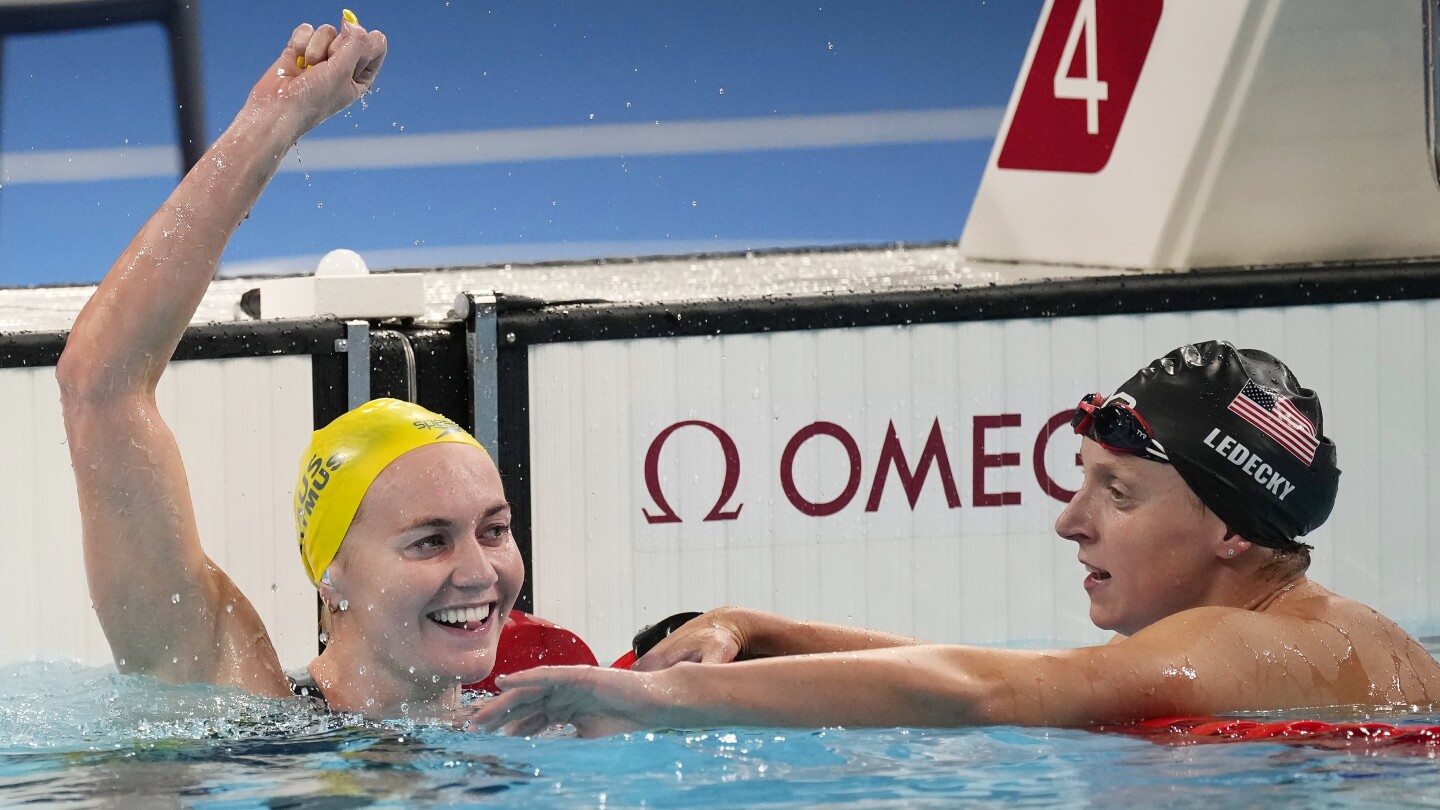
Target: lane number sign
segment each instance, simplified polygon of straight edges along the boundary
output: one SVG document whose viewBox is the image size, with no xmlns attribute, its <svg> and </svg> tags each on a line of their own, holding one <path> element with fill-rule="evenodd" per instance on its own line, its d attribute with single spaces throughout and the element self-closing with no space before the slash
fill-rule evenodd
<svg viewBox="0 0 1440 810">
<path fill-rule="evenodd" d="M 1081 173 L 1097 173 L 1108 163 L 1160 19 L 1163 0 L 1054 0 L 1048 15 L 1018 103 L 998 159 L 998 168 Z"/>
</svg>

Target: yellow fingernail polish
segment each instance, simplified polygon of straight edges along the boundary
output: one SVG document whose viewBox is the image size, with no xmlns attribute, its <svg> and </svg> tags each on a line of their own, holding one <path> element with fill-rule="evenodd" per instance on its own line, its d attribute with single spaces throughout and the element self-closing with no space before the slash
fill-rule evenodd
<svg viewBox="0 0 1440 810">
<path fill-rule="evenodd" d="M 354 12 L 349 9 L 342 9 L 342 13 L 344 20 L 356 25 L 358 25 L 358 19 L 354 13 Z"/>
<path fill-rule="evenodd" d="M 304 69 L 307 67 L 304 59 L 303 55 L 298 55 L 296 60 L 296 64 L 298 68 Z"/>
</svg>

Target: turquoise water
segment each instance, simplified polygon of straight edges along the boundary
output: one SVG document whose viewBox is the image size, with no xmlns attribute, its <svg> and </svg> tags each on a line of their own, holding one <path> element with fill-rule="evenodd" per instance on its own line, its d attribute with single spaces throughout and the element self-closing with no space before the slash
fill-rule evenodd
<svg viewBox="0 0 1440 810">
<path fill-rule="evenodd" d="M 595 741 L 557 736 L 523 739 L 460 732 L 437 725 L 363 722 L 360 718 L 314 714 L 301 700 L 270 700 L 208 686 L 173 687 L 100 669 L 50 664 L 27 664 L 0 669 L 0 806 L 45 803 L 74 806 L 320 807 L 329 808 L 461 805 L 652 807 L 972 806 L 982 807 L 1118 805 L 1359 807 L 1440 802 L 1440 749 L 1372 746 L 1338 750 L 1293 743 L 1162 744 L 1123 735 L 1064 729 L 721 730 L 640 734 Z M 1440 725 L 1440 715 L 1389 713 L 1373 718 L 1387 723 Z M 1361 719 L 1354 714 L 1294 714 L 1333 721 Z"/>
</svg>

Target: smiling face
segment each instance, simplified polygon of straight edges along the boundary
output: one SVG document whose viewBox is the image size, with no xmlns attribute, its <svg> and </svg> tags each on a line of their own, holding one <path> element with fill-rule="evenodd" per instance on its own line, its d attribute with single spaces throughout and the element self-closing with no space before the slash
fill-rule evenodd
<svg viewBox="0 0 1440 810">
<path fill-rule="evenodd" d="M 496 466 L 482 450 L 461 443 L 440 443 L 413 449 L 390 464 L 369 487 L 331 568 L 331 583 L 320 587 L 330 603 L 346 602 L 346 609 L 331 615 L 331 643 L 346 648 L 348 660 L 365 660 L 378 669 L 372 675 L 421 685 L 467 683 L 483 679 L 492 669 L 501 628 L 518 595 L 524 576 L 523 562 L 511 533 L 510 514 Z"/>
<path fill-rule="evenodd" d="M 1160 619 L 1182 610 L 1215 603 L 1227 532 L 1225 524 L 1209 512 L 1170 465 L 1109 451 L 1087 438 L 1082 440 L 1083 485 L 1056 521 L 1056 532 L 1079 545 L 1079 559 L 1089 572 L 1084 584 L 1090 599 L 1090 618 L 1098 627 L 1130 635 Z"/>
</svg>

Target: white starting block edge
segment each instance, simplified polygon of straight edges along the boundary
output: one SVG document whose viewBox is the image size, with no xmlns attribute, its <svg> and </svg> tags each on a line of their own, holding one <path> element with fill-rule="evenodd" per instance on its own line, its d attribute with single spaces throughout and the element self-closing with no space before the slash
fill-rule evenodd
<svg viewBox="0 0 1440 810">
<path fill-rule="evenodd" d="M 1126 111 L 1106 100 L 1097 102 L 1101 122 L 1123 118 L 1107 163 L 1099 171 L 1031 170 L 998 166 L 1030 72 L 1047 82 L 1056 65 L 1036 58 L 1044 32 L 1086 31 L 1104 41 L 1121 31 L 1129 6 L 1122 0 L 1047 0 L 961 240 L 960 251 L 967 259 L 1153 271 L 1409 260 L 1440 256 L 1440 191 L 1427 138 L 1424 4 L 1415 0 L 1218 0 L 1164 3 L 1148 50 L 1142 38 L 1133 43 L 1144 63 Z M 1083 126 L 1055 139 L 1054 149 L 1078 148 L 1089 137 Z M 1116 82 L 1114 63 L 1101 60 L 1088 80 Z M 1086 101 L 1060 98 L 1058 102 L 1084 110 Z"/>
<path fill-rule="evenodd" d="M 260 283 L 260 314 L 263 319 L 282 319 L 326 317 L 365 319 L 408 317 L 419 318 L 425 315 L 426 308 L 424 274 L 419 273 L 392 273 L 370 274 L 362 258 L 352 250 L 333 250 L 322 259 L 314 275 L 268 280 Z"/>
</svg>

